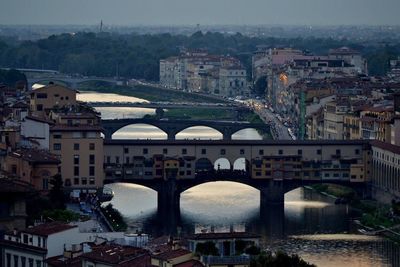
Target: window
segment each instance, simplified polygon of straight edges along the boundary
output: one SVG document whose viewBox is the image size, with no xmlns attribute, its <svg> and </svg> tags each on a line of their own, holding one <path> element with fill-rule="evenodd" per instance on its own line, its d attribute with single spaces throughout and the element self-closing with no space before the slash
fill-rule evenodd
<svg viewBox="0 0 400 267">
<path fill-rule="evenodd" d="M 297 155 L 302 155 L 302 150 L 300 148 L 297 153 L 299 154 Z"/>
<path fill-rule="evenodd" d="M 74 150 L 79 150 L 80 148 L 80 147 L 79 143 L 74 143 Z"/>
<path fill-rule="evenodd" d="M 42 111 L 43 109 L 43 105 L 42 104 L 38 104 L 37 106 L 36 104 L 36 110 L 38 111 Z"/>
<path fill-rule="evenodd" d="M 125 154 L 129 153 L 129 148 L 126 148 L 125 146 L 124 151 Z"/>
<path fill-rule="evenodd" d="M 95 174 L 95 167 L 93 166 L 89 166 L 89 174 L 90 176 L 94 176 Z"/>
<path fill-rule="evenodd" d="M 166 148 L 163 149 L 163 154 L 168 154 L 168 149 Z"/>
<path fill-rule="evenodd" d="M 28 236 L 29 235 L 25 234 L 23 236 L 23 243 L 28 244 Z"/>
<path fill-rule="evenodd" d="M 317 151 L 317 155 L 321 155 L 322 153 L 321 149 L 318 149 Z"/>
<path fill-rule="evenodd" d="M 83 177 L 81 179 L 82 185 L 87 185 L 87 178 Z"/>
<path fill-rule="evenodd" d="M 71 180 L 69 179 L 65 179 L 65 186 L 69 186 L 67 187 L 71 186 Z"/>
<path fill-rule="evenodd" d="M 29 267 L 33 267 L 33 262 L 35 261 L 31 258 L 29 258 Z"/>
<path fill-rule="evenodd" d="M 47 178 L 43 178 L 42 183 L 43 190 L 48 190 L 49 188 L 48 189 L 49 180 Z"/>
<path fill-rule="evenodd" d="M 41 260 L 36 260 L 36 267 L 42 267 L 42 263 Z"/>
<path fill-rule="evenodd" d="M 280 155 L 284 154 L 283 153 L 283 150 L 279 150 L 278 153 Z"/>
<path fill-rule="evenodd" d="M 259 155 L 264 155 L 264 150 L 260 149 L 262 150 L 259 150 Z"/>
<path fill-rule="evenodd" d="M 94 154 L 90 154 L 89 157 L 89 164 L 95 164 L 95 155 Z"/>
<path fill-rule="evenodd" d="M 202 148 L 204 149 L 201 149 L 201 154 L 204 154 L 202 155 L 206 154 L 206 149 Z"/>
<path fill-rule="evenodd" d="M 14 261 L 14 267 L 18 267 L 19 260 L 19 256 L 17 255 L 13 255 Z"/>
<path fill-rule="evenodd" d="M 106 158 L 106 163 L 109 164 L 111 163 L 111 158 L 112 157 L 108 156 Z"/>
<path fill-rule="evenodd" d="M 191 170 L 187 170 L 186 173 L 187 175 L 191 175 Z"/>
<path fill-rule="evenodd" d="M 79 176 L 79 166 L 74 166 L 74 176 Z"/>
<path fill-rule="evenodd" d="M 225 155 L 226 154 L 226 150 L 225 149 L 221 149 L 220 153 L 221 155 Z"/>
<path fill-rule="evenodd" d="M 7 262 L 6 263 L 7 267 L 11 267 L 11 255 L 12 254 L 8 253 L 6 255 L 6 260 Z"/>
<path fill-rule="evenodd" d="M 93 143 L 89 143 L 89 150 L 95 150 L 95 144 Z"/>
<path fill-rule="evenodd" d="M 41 242 L 42 238 L 40 237 L 38 237 L 38 246 L 41 247 Z"/>
<path fill-rule="evenodd" d="M 129 164 L 130 162 L 130 158 L 129 157 L 125 157 L 125 164 Z M 93 162 L 93 164 L 94 164 L 94 163 Z"/>
<path fill-rule="evenodd" d="M 187 154 L 187 149 L 183 148 L 185 149 L 182 149 L 182 154 L 185 155 Z"/>
<path fill-rule="evenodd" d="M 59 150 L 57 151 L 61 150 L 61 143 L 54 143 L 53 146 L 53 150 Z"/>
<path fill-rule="evenodd" d="M 245 150 L 244 149 L 240 149 L 240 155 L 244 155 L 245 154 Z"/>
<path fill-rule="evenodd" d="M 119 158 L 119 156 L 116 156 L 115 159 L 116 164 L 119 164 L 120 163 Z"/>
<path fill-rule="evenodd" d="M 79 155 L 74 155 L 74 163 L 75 165 L 79 165 Z"/>
<path fill-rule="evenodd" d="M 336 149 L 336 155 L 341 155 L 341 150 L 340 149 Z"/>
<path fill-rule="evenodd" d="M 95 178 L 94 177 L 90 177 L 89 179 L 89 183 L 90 185 L 94 185 L 95 183 Z"/>
<path fill-rule="evenodd" d="M 191 166 L 191 163 L 187 163 L 186 167 L 189 168 L 191 168 L 192 164 Z"/>
<path fill-rule="evenodd" d="M 143 154 L 148 154 L 148 149 L 146 148 L 143 149 Z"/>
<path fill-rule="evenodd" d="M 360 154 L 360 150 L 359 149 L 355 149 L 355 154 L 358 155 Z"/>
<path fill-rule="evenodd" d="M 62 135 L 60 134 L 54 134 L 53 137 L 55 139 L 61 139 L 62 137 Z"/>
<path fill-rule="evenodd" d="M 22 267 L 26 267 L 26 257 L 21 256 L 21 265 Z"/>
<path fill-rule="evenodd" d="M 38 93 L 37 96 L 38 99 L 46 99 L 47 98 L 47 94 L 45 93 Z"/>
</svg>

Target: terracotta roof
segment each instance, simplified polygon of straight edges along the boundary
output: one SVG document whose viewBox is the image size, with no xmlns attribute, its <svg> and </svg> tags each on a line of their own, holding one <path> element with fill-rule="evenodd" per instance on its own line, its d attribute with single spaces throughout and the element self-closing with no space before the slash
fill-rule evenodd
<svg viewBox="0 0 400 267">
<path fill-rule="evenodd" d="M 42 118 L 35 116 L 26 116 L 25 119 L 27 119 L 39 122 L 50 124 L 50 125 L 54 124 L 54 122 L 50 120 L 43 118 Z"/>
<path fill-rule="evenodd" d="M 81 257 L 70 258 L 66 258 L 63 256 L 56 256 L 54 257 L 53 257 L 46 259 L 46 263 L 50 266 L 59 267 L 81 267 L 82 265 L 82 261 Z"/>
<path fill-rule="evenodd" d="M 13 179 L 1 178 L 0 181 L 0 193 L 21 193 L 34 192 L 34 189 L 32 185 L 28 183 L 21 180 Z"/>
<path fill-rule="evenodd" d="M 169 260 L 177 258 L 184 255 L 191 254 L 192 252 L 188 250 L 182 249 L 175 249 L 177 250 L 172 250 L 168 251 L 158 254 L 151 256 L 154 258 L 166 261 Z"/>
<path fill-rule="evenodd" d="M 32 227 L 33 228 L 28 228 L 20 232 L 31 234 L 34 235 L 45 236 L 49 236 L 49 235 L 61 232 L 72 229 L 78 227 L 75 225 L 71 225 L 60 222 L 50 222 L 52 223 L 47 223 Z"/>
<path fill-rule="evenodd" d="M 376 140 L 374 140 L 370 142 L 371 144 L 371 146 L 381 148 L 381 149 L 389 151 L 396 154 L 400 154 L 400 146 L 395 145 L 388 143 Z"/>
<path fill-rule="evenodd" d="M 188 237 L 189 240 L 200 240 L 217 239 L 246 238 L 260 238 L 260 236 L 252 233 L 244 232 L 226 232 L 224 233 L 203 233 L 195 234 L 191 236 Z"/>
<path fill-rule="evenodd" d="M 52 127 L 51 127 L 50 131 L 103 131 L 103 129 L 101 126 L 91 125 L 78 125 L 76 126 L 62 125 L 59 124 Z"/>
<path fill-rule="evenodd" d="M 204 267 L 204 266 L 200 261 L 192 259 L 193 260 L 191 260 L 184 262 L 183 262 L 179 264 L 173 266 L 175 267 Z"/>
<path fill-rule="evenodd" d="M 136 260 L 140 262 L 148 262 L 148 266 L 150 263 L 150 257 L 147 250 L 140 248 L 128 246 L 110 245 L 106 245 L 96 249 L 91 252 L 83 254 L 82 257 L 91 261 L 100 262 L 110 264 L 119 264 L 124 263 L 124 265 L 118 265 L 121 266 L 136 266 L 135 263 Z M 139 266 L 140 264 L 136 265 Z"/>
<path fill-rule="evenodd" d="M 22 148 L 24 149 L 19 149 L 15 151 L 10 153 L 9 156 L 17 158 L 21 158 L 24 160 L 34 163 L 41 164 L 39 163 L 56 164 L 60 164 L 61 162 L 57 155 L 52 154 L 45 150 L 41 150 L 30 148 Z"/>
</svg>

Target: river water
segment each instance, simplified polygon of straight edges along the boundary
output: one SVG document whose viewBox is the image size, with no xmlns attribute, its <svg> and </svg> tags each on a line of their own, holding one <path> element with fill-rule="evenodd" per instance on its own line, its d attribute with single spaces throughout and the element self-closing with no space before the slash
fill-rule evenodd
<svg viewBox="0 0 400 267">
<path fill-rule="evenodd" d="M 299 188 L 286 194 L 284 209 L 270 210 L 259 213 L 259 191 L 246 185 L 229 182 L 211 182 L 194 187 L 182 193 L 181 198 L 181 219 L 176 226 L 181 235 L 204 231 L 247 231 L 260 234 L 262 246 L 275 250 L 281 249 L 289 253 L 296 253 L 306 260 L 319 266 L 328 267 L 361 267 L 400 266 L 400 253 L 398 245 L 378 237 L 359 235 L 351 222 L 358 215 L 346 205 L 335 205 L 332 199 L 305 188 Z M 131 231 L 140 230 L 153 235 L 158 235 L 162 234 L 160 223 L 157 219 L 157 195 L 155 191 L 138 185 L 117 183 L 109 185 L 116 195 L 111 202 L 125 217 Z M 159 139 L 167 139 L 163 132 L 147 125 L 137 125 L 125 127 L 112 136 L 116 139 L 146 139 L 150 138 Z M 156 112 L 152 109 L 130 108 L 98 108 L 104 118 L 140 117 Z M 219 133 L 207 128 L 202 127 L 189 129 L 176 136 L 183 139 L 189 138 L 216 139 L 222 138 Z M 237 134 L 234 138 L 241 139 L 261 139 L 256 130 L 248 129 Z M 91 93 L 89 97 L 91 102 L 96 96 L 103 101 L 112 101 L 121 97 L 117 95 Z M 144 101 L 136 98 L 128 100 L 124 97 L 121 101 Z M 87 97 L 84 92 L 78 98 Z"/>
</svg>

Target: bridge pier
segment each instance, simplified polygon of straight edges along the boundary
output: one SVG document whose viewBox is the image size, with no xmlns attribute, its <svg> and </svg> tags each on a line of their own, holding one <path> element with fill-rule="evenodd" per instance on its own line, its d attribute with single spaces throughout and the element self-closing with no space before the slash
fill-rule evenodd
<svg viewBox="0 0 400 267">
<path fill-rule="evenodd" d="M 177 229 L 176 229 L 179 224 L 180 220 L 180 192 L 178 189 L 175 178 L 170 178 L 161 182 L 158 191 L 158 215 L 160 224 L 163 229 L 171 234 L 176 234 Z"/>
</svg>

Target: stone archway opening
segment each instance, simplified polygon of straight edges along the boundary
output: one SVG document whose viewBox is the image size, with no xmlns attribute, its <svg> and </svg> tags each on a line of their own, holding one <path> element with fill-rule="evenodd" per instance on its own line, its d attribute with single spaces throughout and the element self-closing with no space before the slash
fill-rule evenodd
<svg viewBox="0 0 400 267">
<path fill-rule="evenodd" d="M 223 137 L 222 133 L 215 129 L 211 127 L 205 126 L 193 126 L 185 129 L 177 133 L 175 137 L 176 140 L 221 140 L 224 138 Z"/>
<path fill-rule="evenodd" d="M 246 129 L 242 129 L 232 134 L 232 140 L 263 140 L 263 138 L 258 131 L 254 128 L 244 128 Z"/>
<path fill-rule="evenodd" d="M 138 124 L 132 124 L 125 126 L 121 128 L 117 131 L 113 133 L 112 138 L 113 139 L 120 139 L 153 140 L 166 140 L 168 139 L 168 135 L 164 131 L 157 127 L 149 124 L 136 123 Z"/>
<path fill-rule="evenodd" d="M 214 163 L 214 170 L 219 171 L 231 170 L 232 168 L 231 164 L 228 159 L 224 158 L 218 158 Z"/>
</svg>

